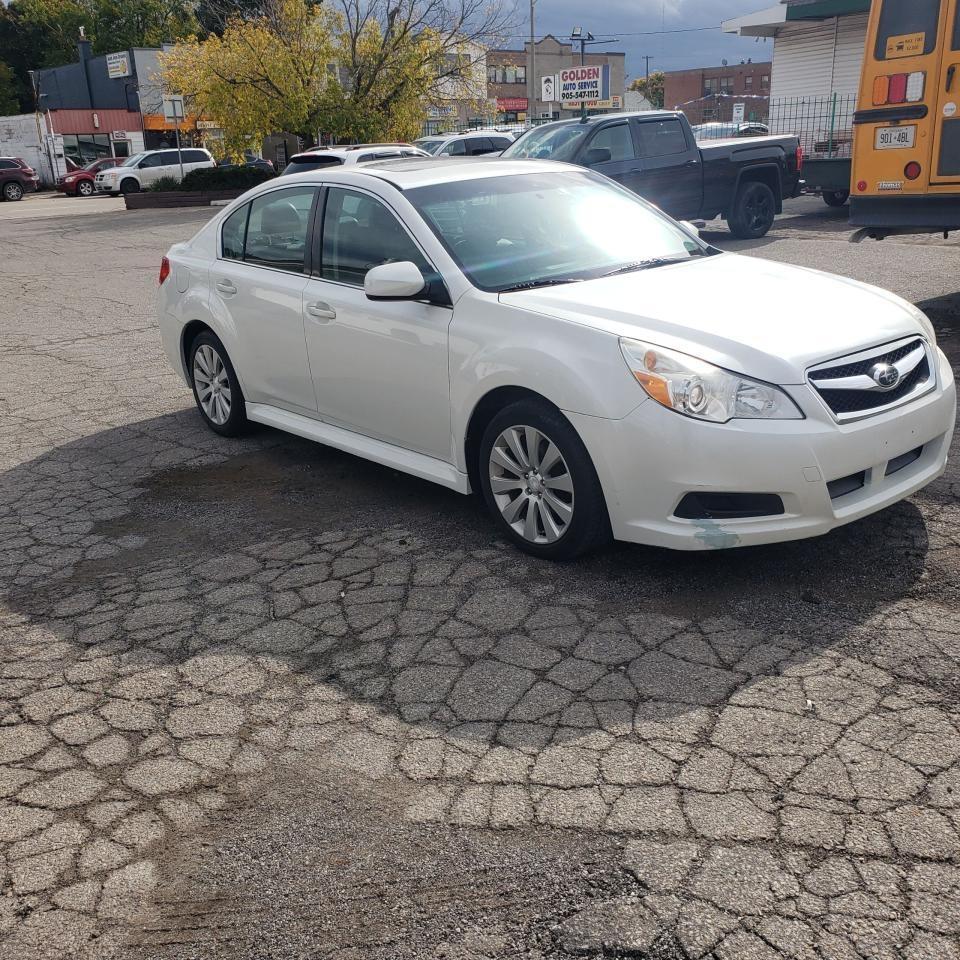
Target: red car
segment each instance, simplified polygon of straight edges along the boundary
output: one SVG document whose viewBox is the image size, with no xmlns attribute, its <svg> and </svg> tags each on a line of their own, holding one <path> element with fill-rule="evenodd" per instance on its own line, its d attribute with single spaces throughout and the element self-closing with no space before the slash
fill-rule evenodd
<svg viewBox="0 0 960 960">
<path fill-rule="evenodd" d="M 57 190 L 68 195 L 81 196 L 91 196 L 95 193 L 94 182 L 96 173 L 102 170 L 119 165 L 126 158 L 118 157 L 104 157 L 91 162 L 84 167 L 69 172 L 63 177 L 58 179 Z"/>
<path fill-rule="evenodd" d="M 25 192 L 33 192 L 39 189 L 39 178 L 33 168 L 20 158 L 0 156 L 0 197 L 4 200 L 16 201 L 22 199 Z"/>
</svg>

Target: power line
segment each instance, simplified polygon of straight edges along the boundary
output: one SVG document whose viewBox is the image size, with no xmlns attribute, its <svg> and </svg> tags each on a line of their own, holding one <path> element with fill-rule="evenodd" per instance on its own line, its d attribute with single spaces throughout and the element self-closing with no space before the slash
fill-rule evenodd
<svg viewBox="0 0 960 960">
<path fill-rule="evenodd" d="M 667 30 L 658 30 L 638 32 L 622 32 L 603 34 L 597 34 L 598 38 L 602 37 L 612 39 L 617 39 L 625 37 L 653 36 L 722 30 L 722 25 L 694 28 L 683 28 Z M 507 39 L 530 39 L 528 34 L 507 35 Z M 534 39 L 543 40 L 547 36 L 552 36 L 559 40 L 568 39 L 555 34 L 545 34 Z"/>
</svg>

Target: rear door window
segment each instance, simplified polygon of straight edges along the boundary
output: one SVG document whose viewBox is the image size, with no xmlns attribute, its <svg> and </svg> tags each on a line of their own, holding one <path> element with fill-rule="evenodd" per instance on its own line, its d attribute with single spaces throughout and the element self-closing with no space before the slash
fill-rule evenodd
<svg viewBox="0 0 960 960">
<path fill-rule="evenodd" d="M 310 222 L 310 215 L 317 188 L 305 187 L 274 191 L 257 197 L 251 202 L 244 248 L 244 260 L 248 263 L 299 273 L 304 272 L 306 263 L 307 238 Z"/>
<path fill-rule="evenodd" d="M 882 0 L 874 58 L 880 61 L 931 53 L 936 44 L 941 6 L 941 0 Z"/>
<path fill-rule="evenodd" d="M 637 124 L 640 142 L 640 152 L 642 157 L 649 158 L 685 153 L 688 148 L 681 123 L 676 118 L 662 121 L 644 121 Z"/>
</svg>

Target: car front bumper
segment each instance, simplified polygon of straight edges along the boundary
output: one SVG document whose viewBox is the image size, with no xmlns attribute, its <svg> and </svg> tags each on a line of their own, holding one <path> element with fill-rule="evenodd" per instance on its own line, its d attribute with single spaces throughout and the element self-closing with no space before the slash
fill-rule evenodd
<svg viewBox="0 0 960 960">
<path fill-rule="evenodd" d="M 703 550 L 764 544 L 816 536 L 890 506 L 932 482 L 944 472 L 956 417 L 956 391 L 952 370 L 944 355 L 938 351 L 939 375 L 936 390 L 906 406 L 848 424 L 836 424 L 810 388 L 787 388 L 807 416 L 802 420 L 737 420 L 713 425 L 682 416 L 649 399 L 622 420 L 608 420 L 567 413 L 591 454 L 605 493 L 614 536 L 619 540 L 686 550 Z M 783 514 L 745 519 L 680 519 L 673 514 L 688 493 L 776 494 L 783 500 Z M 831 500 L 827 483 L 864 472 L 863 487 Z M 887 477 L 888 462 L 922 447 L 918 459 Z"/>
<path fill-rule="evenodd" d="M 119 192 L 119 187 L 117 183 L 111 182 L 107 182 L 95 181 L 94 185 L 96 192 L 101 193 L 113 194 Z"/>
</svg>

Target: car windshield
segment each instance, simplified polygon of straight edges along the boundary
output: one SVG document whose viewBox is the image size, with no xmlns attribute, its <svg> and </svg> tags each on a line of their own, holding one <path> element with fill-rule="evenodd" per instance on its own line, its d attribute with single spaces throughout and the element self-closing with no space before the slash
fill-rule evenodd
<svg viewBox="0 0 960 960">
<path fill-rule="evenodd" d="M 585 136 L 592 128 L 590 124 L 569 123 L 558 126 L 545 126 L 528 132 L 504 150 L 501 156 L 505 159 L 531 158 L 567 161 L 571 159 Z"/>
<path fill-rule="evenodd" d="M 99 158 L 85 165 L 83 168 L 85 171 L 92 172 L 97 170 L 102 167 L 105 168 L 113 164 L 104 163 L 104 158 Z"/>
<path fill-rule="evenodd" d="M 414 141 L 416 146 L 430 154 L 435 154 L 446 141 L 441 138 L 436 139 Z"/>
<path fill-rule="evenodd" d="M 147 153 L 141 152 L 127 158 L 121 165 L 124 167 L 134 167 Z"/>
<path fill-rule="evenodd" d="M 615 272 L 697 257 L 711 250 L 649 204 L 605 178 L 591 172 L 557 171 L 449 182 L 411 190 L 405 193 L 468 277 L 479 288 L 497 293 L 514 288 L 591 279 Z"/>
</svg>

